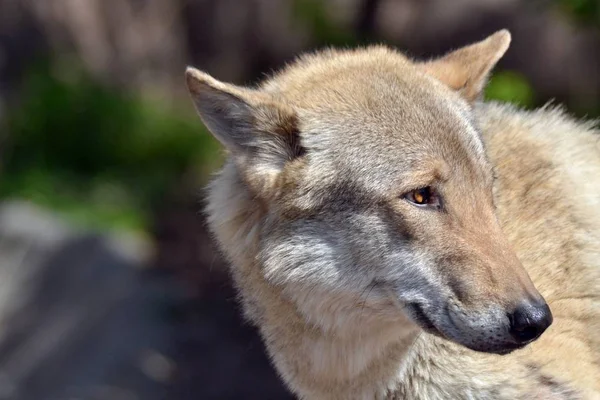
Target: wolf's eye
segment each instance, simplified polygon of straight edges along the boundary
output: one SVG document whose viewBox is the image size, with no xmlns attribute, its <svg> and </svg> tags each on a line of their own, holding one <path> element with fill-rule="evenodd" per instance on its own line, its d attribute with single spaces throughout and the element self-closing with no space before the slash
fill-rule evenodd
<svg viewBox="0 0 600 400">
<path fill-rule="evenodd" d="M 431 187 L 426 187 L 414 190 L 404 195 L 405 199 L 414 204 L 420 206 L 431 206 L 439 208 L 440 204 L 439 198 Z"/>
</svg>

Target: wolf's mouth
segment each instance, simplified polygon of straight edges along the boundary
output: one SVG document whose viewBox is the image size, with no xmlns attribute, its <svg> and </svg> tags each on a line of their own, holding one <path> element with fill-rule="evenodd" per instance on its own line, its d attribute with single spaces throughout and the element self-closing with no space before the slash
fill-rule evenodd
<svg viewBox="0 0 600 400">
<path fill-rule="evenodd" d="M 427 332 L 435 335 L 440 337 L 444 337 L 424 311 L 422 307 L 419 303 L 414 302 L 405 304 L 405 308 L 410 317 L 423 329 Z"/>
<path fill-rule="evenodd" d="M 429 316 L 425 312 L 422 305 L 413 301 L 412 303 L 406 303 L 404 306 L 407 313 L 413 321 L 419 325 L 423 330 L 438 337 L 453 341 L 458 343 L 457 341 L 451 339 L 440 331 L 435 325 Z M 503 355 L 509 354 L 526 346 L 526 344 L 508 343 L 502 343 L 502 345 L 493 345 L 492 343 L 488 343 L 483 346 L 474 346 L 471 344 L 462 344 L 473 351 Z"/>
</svg>

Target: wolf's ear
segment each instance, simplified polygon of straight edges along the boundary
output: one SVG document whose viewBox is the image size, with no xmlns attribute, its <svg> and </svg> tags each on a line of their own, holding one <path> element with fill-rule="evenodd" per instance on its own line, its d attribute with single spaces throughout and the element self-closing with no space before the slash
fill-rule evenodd
<svg viewBox="0 0 600 400">
<path fill-rule="evenodd" d="M 205 125 L 219 142 L 227 149 L 248 179 L 261 186 L 262 191 L 283 168 L 285 163 L 301 155 L 302 151 L 299 141 L 296 115 L 292 109 L 275 101 L 271 96 L 256 90 L 244 88 L 221 82 L 194 68 L 188 67 L 186 71 L 187 86 L 196 109 Z"/>
<path fill-rule="evenodd" d="M 504 54 L 508 48 L 511 40 L 511 36 L 508 30 L 501 30 L 481 41 L 451 52 L 435 60 L 417 64 L 425 71 L 450 87 L 460 92 L 467 101 L 472 102 L 479 98 L 487 82 L 488 75 L 495 65 Z"/>
</svg>

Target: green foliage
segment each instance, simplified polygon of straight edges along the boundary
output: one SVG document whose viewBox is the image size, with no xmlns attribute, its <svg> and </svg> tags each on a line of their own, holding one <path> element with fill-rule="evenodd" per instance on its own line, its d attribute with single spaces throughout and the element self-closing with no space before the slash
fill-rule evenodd
<svg viewBox="0 0 600 400">
<path fill-rule="evenodd" d="M 535 105 L 535 95 L 532 87 L 524 76 L 514 71 L 500 71 L 493 74 L 491 79 L 486 88 L 485 97 L 491 100 L 497 100 L 514 103 L 524 107 L 531 107 Z"/>
<path fill-rule="evenodd" d="M 355 33 L 344 29 L 333 22 L 327 11 L 325 2 L 318 0 L 293 0 L 293 17 L 298 21 L 306 25 L 316 41 L 318 46 L 350 46 L 358 43 Z"/>
<path fill-rule="evenodd" d="M 575 23 L 581 23 L 600 26 L 600 0 L 554 0 L 563 11 L 565 13 L 573 18 Z"/>
<path fill-rule="evenodd" d="M 216 160 L 218 153 L 216 144 L 195 116 L 175 113 L 138 97 L 125 94 L 100 84 L 82 74 L 68 74 L 77 77 L 68 81 L 58 78 L 47 68 L 39 68 L 26 75 L 21 92 L 21 102 L 8 111 L 7 126 L 9 134 L 2 158 L 0 197 L 24 198 L 65 212 L 80 222 L 103 228 L 145 229 L 148 225 L 150 213 L 180 181 L 185 174 L 194 168 Z"/>
</svg>

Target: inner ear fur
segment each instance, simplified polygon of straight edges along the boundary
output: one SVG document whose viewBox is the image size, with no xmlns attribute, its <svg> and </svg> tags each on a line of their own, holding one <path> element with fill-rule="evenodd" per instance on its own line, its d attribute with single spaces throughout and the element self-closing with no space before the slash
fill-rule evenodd
<svg viewBox="0 0 600 400">
<path fill-rule="evenodd" d="M 424 71 L 458 92 L 470 103 L 480 98 L 491 71 L 507 50 L 511 41 L 511 36 L 508 30 L 500 30 L 481 41 L 461 48 L 436 59 L 418 64 Z"/>
<path fill-rule="evenodd" d="M 292 108 L 263 92 L 218 81 L 209 75 L 194 68 L 187 68 L 186 73 L 187 86 L 198 114 L 208 129 L 230 154 L 250 186 L 260 192 L 268 191 L 275 182 L 287 163 L 302 155 L 304 151 L 300 142 L 297 114 Z"/>
</svg>

